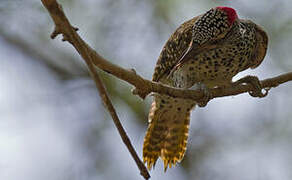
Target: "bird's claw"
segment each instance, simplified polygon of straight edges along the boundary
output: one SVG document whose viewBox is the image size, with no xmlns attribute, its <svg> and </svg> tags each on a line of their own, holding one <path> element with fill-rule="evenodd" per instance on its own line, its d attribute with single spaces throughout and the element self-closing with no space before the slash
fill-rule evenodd
<svg viewBox="0 0 292 180">
<path fill-rule="evenodd" d="M 204 97 L 198 101 L 197 102 L 198 106 L 201 107 L 205 107 L 210 100 L 211 98 L 212 100 L 212 96 L 208 89 L 204 89 L 203 91 L 204 95 Z"/>
<path fill-rule="evenodd" d="M 247 75 L 249 76 L 246 76 L 233 83 L 235 85 L 244 84 L 242 83 L 249 84 L 252 86 L 253 86 L 254 90 L 250 91 L 249 94 L 253 97 L 257 97 L 261 98 L 267 96 L 268 94 L 268 90 L 269 92 L 270 88 L 264 88 L 265 92 L 263 94 L 262 89 L 263 89 L 259 80 L 258 77 L 254 76 L 253 76 Z"/>
<path fill-rule="evenodd" d="M 207 87 L 202 83 L 198 83 L 191 89 L 198 90 L 199 90 L 203 92 L 204 96 L 204 97 L 199 100 L 196 101 L 196 103 L 197 103 L 199 107 L 205 107 L 210 100 L 211 98 L 212 100 L 212 94 L 210 92 L 208 87 Z"/>
</svg>

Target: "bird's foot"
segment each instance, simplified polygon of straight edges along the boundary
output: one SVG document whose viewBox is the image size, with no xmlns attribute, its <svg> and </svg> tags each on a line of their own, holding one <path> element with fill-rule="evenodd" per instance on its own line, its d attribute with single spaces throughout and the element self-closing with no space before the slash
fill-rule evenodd
<svg viewBox="0 0 292 180">
<path fill-rule="evenodd" d="M 259 80 L 258 77 L 254 76 L 247 75 L 249 76 L 246 76 L 240 79 L 233 83 L 234 86 L 236 86 L 240 84 L 251 84 L 249 85 L 253 86 L 254 90 L 250 91 L 249 94 L 253 97 L 257 97 L 261 98 L 267 96 L 269 89 L 264 89 L 265 91 L 263 94 L 262 89 L 263 89 Z"/>
<path fill-rule="evenodd" d="M 205 84 L 201 83 L 197 83 L 192 87 L 190 88 L 193 90 L 199 90 L 203 92 L 204 93 L 204 97 L 201 99 L 196 101 L 196 103 L 197 103 L 199 107 L 205 107 L 210 100 L 212 99 L 212 95 L 209 90 L 209 89 Z"/>
</svg>

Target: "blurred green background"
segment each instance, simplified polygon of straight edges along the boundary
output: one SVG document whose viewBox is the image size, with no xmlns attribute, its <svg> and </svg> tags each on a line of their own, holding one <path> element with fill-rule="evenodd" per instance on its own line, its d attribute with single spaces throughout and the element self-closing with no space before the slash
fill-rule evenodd
<svg viewBox="0 0 292 180">
<path fill-rule="evenodd" d="M 86 66 L 77 53 L 68 43 L 61 42 L 61 37 L 51 41 L 49 36 L 55 26 L 40 1 L 26 0 L 0 0 L 0 179 L 11 180 L 77 180 L 116 179 L 142 179 L 136 166 L 118 134 L 108 113 L 103 107 L 93 82 L 89 76 Z M 268 53 L 265 60 L 256 70 L 243 72 L 234 78 L 237 79 L 247 74 L 256 75 L 261 79 L 275 76 L 292 70 L 292 10 L 291 0 L 266 1 L 240 0 L 231 1 L 223 0 L 99 0 L 62 0 L 61 3 L 71 23 L 80 29 L 79 34 L 97 51 L 112 62 L 126 68 L 133 68 L 145 78 L 150 79 L 157 59 L 164 43 L 175 29 L 183 22 L 216 6 L 230 6 L 236 9 L 240 18 L 249 19 L 264 27 L 270 38 Z M 270 91 L 268 97 L 262 99 L 252 98 L 246 94 L 212 100 L 206 108 L 196 108 L 192 115 L 189 142 L 186 156 L 180 164 L 164 173 L 162 161 L 158 161 L 155 170 L 151 171 L 152 179 L 165 179 L 170 180 L 181 179 L 218 180 L 292 180 L 292 110 L 292 83 L 287 83 Z M 144 101 L 131 94 L 131 86 L 120 80 L 101 72 L 104 81 L 122 122 L 135 148 L 141 157 L 143 140 L 147 125 L 147 118 L 151 97 Z"/>
</svg>

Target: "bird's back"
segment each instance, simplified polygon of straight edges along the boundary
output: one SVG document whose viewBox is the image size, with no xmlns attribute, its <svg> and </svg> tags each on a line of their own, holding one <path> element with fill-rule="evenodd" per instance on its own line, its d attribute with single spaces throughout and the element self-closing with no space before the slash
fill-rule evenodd
<svg viewBox="0 0 292 180">
<path fill-rule="evenodd" d="M 160 81 L 164 83 L 169 84 L 166 79 L 170 71 L 177 63 L 190 44 L 192 37 L 192 29 L 195 22 L 198 18 L 200 16 L 197 16 L 188 21 L 187 21 L 181 25 L 176 30 L 171 36 L 165 44 L 163 48 L 157 61 L 156 65 L 152 79 L 154 81 Z"/>
</svg>

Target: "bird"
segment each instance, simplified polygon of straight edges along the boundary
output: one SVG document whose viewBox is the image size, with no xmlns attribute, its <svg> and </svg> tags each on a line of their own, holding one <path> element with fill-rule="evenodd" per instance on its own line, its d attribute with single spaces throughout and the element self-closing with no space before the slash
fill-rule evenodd
<svg viewBox="0 0 292 180">
<path fill-rule="evenodd" d="M 229 87 L 232 83 L 232 79 L 236 74 L 249 68 L 253 69 L 259 66 L 262 62 L 266 54 L 268 43 L 268 35 L 261 27 L 250 20 L 239 19 L 236 10 L 230 7 L 220 6 L 211 9 L 206 12 L 187 21 L 180 25 L 170 37 L 165 44 L 158 58 L 153 74 L 152 81 L 164 84 L 172 87 L 186 89 L 194 87 L 201 89 L 206 89 L 217 87 Z M 149 170 L 154 168 L 159 156 L 162 160 L 164 165 L 164 172 L 169 167 L 173 167 L 183 159 L 187 147 L 190 119 L 190 113 L 199 102 L 189 99 L 177 98 L 157 93 L 153 95 L 153 101 L 149 112 L 148 121 L 149 124 L 145 136 L 143 146 L 143 161 Z"/>
</svg>

